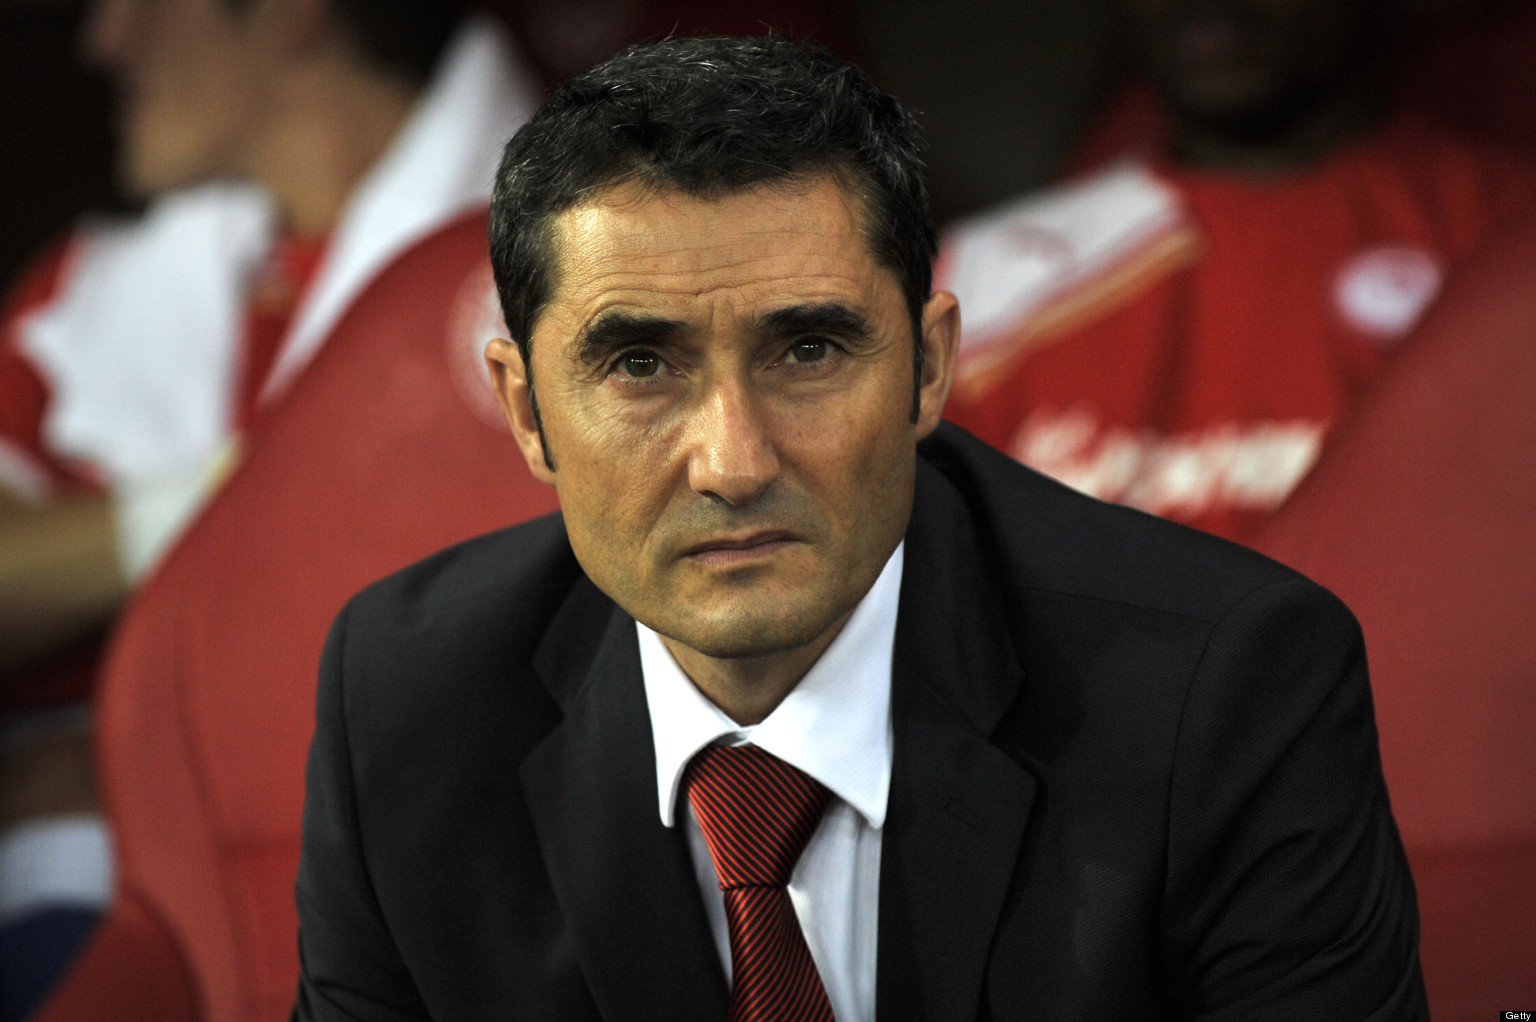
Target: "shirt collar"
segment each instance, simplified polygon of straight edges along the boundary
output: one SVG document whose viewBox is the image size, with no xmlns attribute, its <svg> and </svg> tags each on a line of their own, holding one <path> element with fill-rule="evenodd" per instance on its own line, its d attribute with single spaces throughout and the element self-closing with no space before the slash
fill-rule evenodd
<svg viewBox="0 0 1536 1022">
<path fill-rule="evenodd" d="M 735 745 L 747 740 L 811 775 L 860 813 L 872 828 L 883 827 L 890 779 L 893 743 L 890 703 L 892 657 L 904 555 L 904 541 L 891 555 L 878 578 L 827 650 L 773 712 L 758 725 L 742 726 L 733 721 L 696 688 L 672 658 L 657 633 L 636 621 L 644 682 L 655 744 L 660 818 L 670 828 L 683 771 L 696 752 L 719 739 Z"/>
</svg>

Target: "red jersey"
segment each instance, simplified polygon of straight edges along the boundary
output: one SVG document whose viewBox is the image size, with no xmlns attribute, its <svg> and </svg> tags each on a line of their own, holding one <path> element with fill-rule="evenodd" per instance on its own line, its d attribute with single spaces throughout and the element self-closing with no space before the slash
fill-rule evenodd
<svg viewBox="0 0 1536 1022">
<path fill-rule="evenodd" d="M 959 379 L 947 417 L 1021 460 L 1089 493 L 1240 540 L 1279 504 L 1311 466 L 1329 424 L 1362 392 L 1384 354 L 1410 330 L 1437 292 L 1445 267 L 1474 249 L 1493 227 L 1536 198 L 1536 169 L 1481 152 L 1415 119 L 1402 119 L 1306 168 L 1270 177 L 1182 169 L 1165 162 L 1115 166 L 955 227 L 946 239 L 937 282 L 961 296 L 963 330 Z"/>
<path fill-rule="evenodd" d="M 42 431 L 51 395 L 46 375 L 27 355 L 20 339 L 26 319 L 48 308 L 67 282 L 77 247 L 71 237 L 41 256 L 14 286 L 0 310 L 0 485 L 28 499 L 42 499 L 55 492 L 101 490 L 103 483 L 94 466 L 71 461 L 52 450 Z M 259 394 L 293 316 L 325 253 L 325 240 L 280 235 L 250 283 L 242 327 L 240 362 L 235 388 L 229 396 L 231 429 L 241 431 L 251 428 Z"/>
<path fill-rule="evenodd" d="M 28 357 L 20 339 L 26 319 L 48 308 L 65 286 L 78 251 L 74 239 L 68 239 L 40 257 L 15 286 L 0 309 L 0 486 L 29 501 L 44 501 L 62 494 L 103 492 L 108 488 L 95 466 L 68 458 L 51 448 L 43 431 L 51 394 L 46 374 Z M 242 325 L 240 363 L 229 410 L 232 431 L 248 431 L 254 423 L 258 395 L 294 313 L 324 254 L 324 241 L 281 236 L 252 279 Z M 100 640 L 92 639 L 8 683 L 1 703 L 19 707 L 56 704 L 85 697 L 93 685 L 100 648 Z"/>
</svg>

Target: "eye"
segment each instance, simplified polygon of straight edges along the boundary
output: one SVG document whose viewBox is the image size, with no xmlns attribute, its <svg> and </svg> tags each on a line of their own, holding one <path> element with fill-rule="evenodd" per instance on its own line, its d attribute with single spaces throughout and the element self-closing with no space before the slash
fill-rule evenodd
<svg viewBox="0 0 1536 1022">
<path fill-rule="evenodd" d="M 655 376 L 661 369 L 661 360 L 656 353 L 647 349 L 637 349 L 621 354 L 615 363 L 615 370 L 631 378 L 646 378 Z"/>
<path fill-rule="evenodd" d="M 789 347 L 787 354 L 789 361 L 800 364 L 817 362 L 826 358 L 830 349 L 830 343 L 826 338 L 812 338 L 797 341 Z"/>
</svg>

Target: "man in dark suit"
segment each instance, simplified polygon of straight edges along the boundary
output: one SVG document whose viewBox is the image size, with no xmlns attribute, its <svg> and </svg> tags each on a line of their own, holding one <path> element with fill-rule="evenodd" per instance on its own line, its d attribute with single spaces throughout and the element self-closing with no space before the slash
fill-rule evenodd
<svg viewBox="0 0 1536 1022">
<path fill-rule="evenodd" d="M 563 514 L 459 546 L 367 590 L 338 618 L 323 662 L 298 891 L 303 969 L 297 1019 L 1250 1019 L 1423 1019 L 1414 898 L 1380 773 L 1361 638 L 1346 608 L 1307 580 L 1239 547 L 1069 492 L 941 423 L 960 319 L 953 295 L 930 292 L 933 245 L 913 120 L 861 74 L 822 51 L 773 40 L 673 40 L 631 50 L 567 83 L 508 145 L 492 205 L 492 259 L 511 337 L 486 351 L 509 422 L 528 466 L 557 490 Z"/>
</svg>

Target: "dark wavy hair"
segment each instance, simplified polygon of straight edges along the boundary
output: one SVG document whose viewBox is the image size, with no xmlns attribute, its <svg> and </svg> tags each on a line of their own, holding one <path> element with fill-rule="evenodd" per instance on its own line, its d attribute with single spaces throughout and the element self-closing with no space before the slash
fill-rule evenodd
<svg viewBox="0 0 1536 1022">
<path fill-rule="evenodd" d="M 916 380 L 921 381 L 920 315 L 931 290 L 936 241 L 923 174 L 921 134 L 914 119 L 895 98 L 880 91 L 864 73 L 820 46 L 770 36 L 753 38 L 679 37 L 633 46 L 562 84 L 506 145 L 495 182 L 489 228 L 491 262 L 507 326 L 528 365 L 532 330 L 554 287 L 551 247 L 551 220 L 603 188 L 634 180 L 697 197 L 714 198 L 757 184 L 832 174 L 864 201 L 864 233 L 874 257 L 897 275 L 914 328 Z"/>
</svg>

